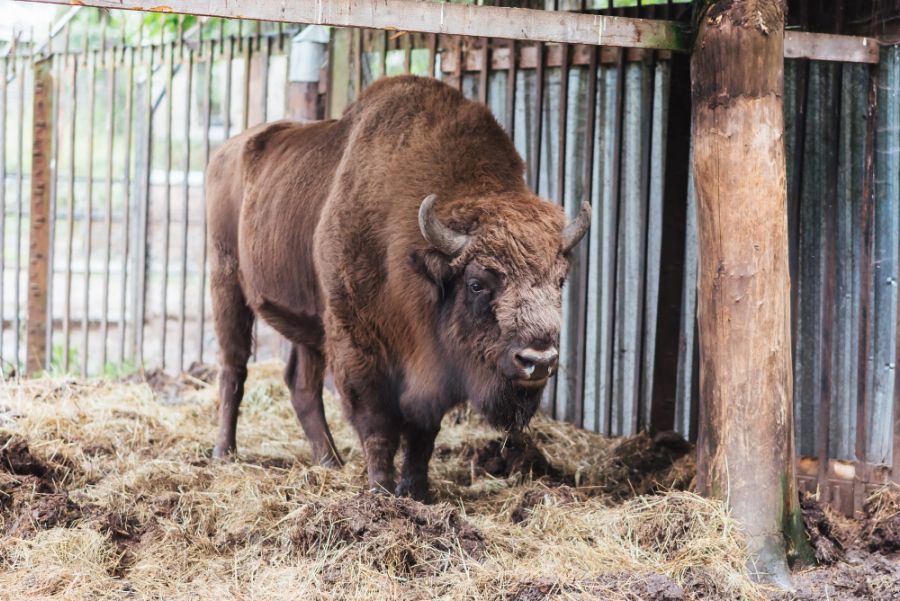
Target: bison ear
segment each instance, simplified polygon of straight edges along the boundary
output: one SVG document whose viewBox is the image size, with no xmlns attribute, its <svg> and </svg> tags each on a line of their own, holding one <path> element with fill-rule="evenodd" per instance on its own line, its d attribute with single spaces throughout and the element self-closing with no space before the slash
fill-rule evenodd
<svg viewBox="0 0 900 601">
<path fill-rule="evenodd" d="M 452 271 L 447 260 L 446 256 L 439 252 L 431 251 L 415 251 L 410 254 L 410 261 L 413 271 L 430 282 L 434 285 L 439 299 L 443 298 L 446 287 L 452 276 Z"/>
</svg>

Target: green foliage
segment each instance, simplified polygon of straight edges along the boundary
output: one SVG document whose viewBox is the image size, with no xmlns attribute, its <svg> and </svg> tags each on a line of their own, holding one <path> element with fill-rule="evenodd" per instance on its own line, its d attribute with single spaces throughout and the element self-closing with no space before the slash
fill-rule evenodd
<svg viewBox="0 0 900 601">
<path fill-rule="evenodd" d="M 66 373 L 64 369 L 66 349 L 62 344 L 53 344 L 51 351 L 51 360 L 50 367 L 47 371 L 48 375 L 62 375 Z M 80 368 L 80 362 L 77 349 L 71 348 L 68 351 L 68 360 L 69 372 L 77 372 Z"/>
<path fill-rule="evenodd" d="M 120 363 L 107 362 L 104 366 L 100 374 L 100 377 L 112 379 L 119 379 L 135 372 L 136 368 L 135 364 L 129 360 L 125 360 Z"/>
<path fill-rule="evenodd" d="M 198 17 L 194 15 L 182 15 L 167 13 L 155 13 L 150 12 L 142 14 L 145 34 L 153 38 L 157 37 L 162 33 L 176 35 L 181 22 L 182 31 L 186 31 L 195 25 L 198 21 Z"/>
</svg>

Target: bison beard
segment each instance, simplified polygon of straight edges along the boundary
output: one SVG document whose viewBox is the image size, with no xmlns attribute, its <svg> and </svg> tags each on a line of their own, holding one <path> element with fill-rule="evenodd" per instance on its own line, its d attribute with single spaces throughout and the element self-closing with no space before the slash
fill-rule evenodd
<svg viewBox="0 0 900 601">
<path fill-rule="evenodd" d="M 326 365 L 332 370 L 345 414 L 359 435 L 371 488 L 424 498 L 428 496 L 428 465 L 443 414 L 468 398 L 492 426 L 509 433 L 523 429 L 535 412 L 558 357 L 561 293 L 571 250 L 589 229 L 590 207 L 586 205 L 570 223 L 561 207 L 538 198 L 524 183 L 524 165 L 511 140 L 484 105 L 466 100 L 458 91 L 436 80 L 408 76 L 382 79 L 370 86 L 338 120 L 304 124 L 285 121 L 255 127 L 225 142 L 212 156 L 206 174 L 213 311 L 221 363 L 219 428 L 214 457 L 234 454 L 236 423 L 251 350 L 254 319 L 261 316 L 294 345 L 285 375 L 294 407 L 317 461 L 330 467 L 342 464 L 323 414 L 322 387 Z M 403 442 L 404 458 L 399 485 L 395 490 L 394 455 Z"/>
<path fill-rule="evenodd" d="M 544 387 L 527 387 L 515 386 L 510 380 L 497 385 L 491 393 L 481 399 L 472 399 L 473 404 L 485 418 L 491 426 L 507 433 L 514 433 L 523 430 L 528 424 L 539 407 Z"/>
</svg>

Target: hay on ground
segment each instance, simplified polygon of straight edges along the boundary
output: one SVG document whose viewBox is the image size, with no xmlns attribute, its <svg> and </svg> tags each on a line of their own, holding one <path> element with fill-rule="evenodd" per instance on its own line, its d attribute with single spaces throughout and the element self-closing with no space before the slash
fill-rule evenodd
<svg viewBox="0 0 900 601">
<path fill-rule="evenodd" d="M 762 599 L 767 593 L 748 576 L 743 538 L 722 505 L 676 489 L 689 486 L 694 469 L 688 448 L 671 436 L 611 440 L 538 416 L 527 438 L 507 441 L 464 408 L 447 416 L 430 469 L 437 502 L 433 505 L 366 493 L 364 463 L 354 433 L 340 417 L 336 401 L 325 402 L 337 445 L 347 464 L 341 471 L 312 466 L 310 449 L 293 414 L 278 362 L 252 366 L 238 431 L 239 460 L 223 463 L 210 459 L 216 424 L 216 393 L 207 376 L 179 382 L 154 376 L 159 393 L 146 381 L 43 379 L 5 385 L 0 403 L 0 596 L 13 599 L 434 599 Z"/>
</svg>

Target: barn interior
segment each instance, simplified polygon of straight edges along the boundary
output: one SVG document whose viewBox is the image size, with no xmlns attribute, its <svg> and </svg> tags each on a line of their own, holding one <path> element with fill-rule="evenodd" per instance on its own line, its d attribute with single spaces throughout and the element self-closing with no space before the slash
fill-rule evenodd
<svg viewBox="0 0 900 601">
<path fill-rule="evenodd" d="M 3 217 L 0 269 L 0 352 L 4 382 L 0 410 L 0 579 L 11 598 L 321 598 L 893 599 L 900 585 L 900 386 L 896 381 L 900 196 L 900 4 L 895 0 L 788 2 L 785 30 L 784 105 L 796 473 L 807 535 L 818 567 L 806 567 L 797 548 L 793 593 L 757 581 L 739 525 L 723 503 L 694 495 L 702 361 L 697 320 L 699 254 L 697 196 L 691 172 L 691 1 L 533 1 L 477 4 L 639 19 L 669 36 L 660 48 L 517 39 L 511 20 L 507 37 L 463 36 L 358 24 L 346 27 L 179 15 L 63 7 L 46 32 L 19 29 L 0 42 L 0 171 Z M 208 293 L 203 169 L 211 151 L 229 136 L 267 120 L 336 118 L 373 80 L 403 73 L 438 77 L 491 107 L 527 164 L 527 183 L 573 215 L 583 197 L 594 206 L 595 221 L 566 285 L 561 367 L 527 436 L 509 439 L 488 428 L 467 407 L 447 416 L 431 471 L 438 503 L 428 506 L 365 494 L 364 465 L 358 443 L 329 395 L 328 417 L 348 465 L 338 473 L 315 467 L 281 381 L 285 343 L 265 324 L 258 325 L 253 369 L 239 433 L 243 442 L 240 460 L 225 466 L 209 460 L 215 429 L 215 342 Z M 30 229 L 37 181 L 49 190 L 48 268 L 37 313 L 31 310 Z"/>
</svg>

